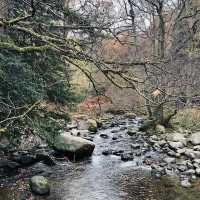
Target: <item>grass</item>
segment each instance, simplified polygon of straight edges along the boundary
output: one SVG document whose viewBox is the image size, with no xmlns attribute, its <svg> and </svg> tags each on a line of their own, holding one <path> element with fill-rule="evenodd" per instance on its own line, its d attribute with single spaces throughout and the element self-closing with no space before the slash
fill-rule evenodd
<svg viewBox="0 0 200 200">
<path fill-rule="evenodd" d="M 181 127 L 186 129 L 194 131 L 199 130 L 200 130 L 200 109 L 194 108 L 186 108 L 188 109 L 184 109 L 180 110 L 174 118 L 173 120 L 173 124 L 177 124 Z"/>
</svg>

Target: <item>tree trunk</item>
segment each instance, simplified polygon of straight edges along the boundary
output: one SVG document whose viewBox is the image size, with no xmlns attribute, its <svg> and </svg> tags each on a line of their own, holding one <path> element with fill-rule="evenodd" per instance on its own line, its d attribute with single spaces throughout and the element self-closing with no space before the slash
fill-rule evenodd
<svg viewBox="0 0 200 200">
<path fill-rule="evenodd" d="M 0 3 L 0 19 L 1 21 L 6 19 L 8 14 L 8 4 L 7 0 L 1 0 Z M 4 28 L 2 27 L 0 27 L 0 33 L 1 35 L 4 31 Z"/>
<path fill-rule="evenodd" d="M 133 35 L 135 48 L 135 55 L 133 56 L 137 56 L 138 51 L 137 42 L 136 26 L 135 19 L 135 14 L 132 2 L 130 1 L 132 0 L 128 0 L 128 1 L 130 8 L 130 13 L 129 13 L 131 18 L 132 28 Z"/>
<path fill-rule="evenodd" d="M 158 12 L 159 22 L 159 30 L 158 45 L 158 55 L 160 58 L 164 58 L 165 54 L 165 23 L 163 13 L 163 3 L 160 3 L 159 8 L 157 12 Z"/>
</svg>

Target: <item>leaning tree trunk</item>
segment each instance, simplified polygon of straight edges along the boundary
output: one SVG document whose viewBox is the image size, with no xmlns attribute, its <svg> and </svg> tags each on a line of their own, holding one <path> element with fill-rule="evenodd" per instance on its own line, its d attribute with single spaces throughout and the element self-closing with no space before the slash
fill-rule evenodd
<svg viewBox="0 0 200 200">
<path fill-rule="evenodd" d="M 148 112 L 150 112 L 149 115 L 149 119 L 145 121 L 141 127 L 140 128 L 141 131 L 146 131 L 150 129 L 155 129 L 157 125 L 162 125 L 167 128 L 168 127 L 170 127 L 170 121 L 172 118 L 172 117 L 176 115 L 177 111 L 178 110 L 173 110 L 175 111 L 169 114 L 168 115 L 164 114 L 164 103 L 161 103 L 155 106 L 151 106 L 148 104 L 146 104 Z"/>
<path fill-rule="evenodd" d="M 170 125 L 170 121 L 172 117 L 176 115 L 177 111 L 178 110 L 174 110 L 172 113 L 166 114 L 164 112 L 164 103 L 162 103 L 156 106 L 155 107 L 152 113 L 152 120 L 153 118 L 155 125 L 154 123 L 155 127 L 157 124 L 163 125 L 165 127 L 169 127 Z"/>
</svg>

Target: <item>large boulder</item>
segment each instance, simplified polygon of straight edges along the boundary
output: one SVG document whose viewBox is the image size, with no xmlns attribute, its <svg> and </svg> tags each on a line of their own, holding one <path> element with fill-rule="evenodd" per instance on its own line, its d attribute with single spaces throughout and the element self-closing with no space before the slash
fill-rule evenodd
<svg viewBox="0 0 200 200">
<path fill-rule="evenodd" d="M 84 139 L 80 137 L 73 136 L 69 134 L 65 133 L 62 134 L 56 137 L 54 144 L 54 146 L 55 150 L 59 152 L 64 153 L 68 156 L 72 158 L 75 156 L 75 158 L 82 158 L 88 156 L 89 156 L 92 154 L 95 147 L 95 144 L 92 142 L 88 140 Z"/>
<path fill-rule="evenodd" d="M 45 195 L 50 193 L 50 186 L 48 181 L 45 177 L 41 176 L 35 176 L 31 178 L 30 183 L 30 187 L 33 193 L 34 192 L 36 194 L 41 195 Z"/>
<path fill-rule="evenodd" d="M 169 134 L 166 139 L 169 141 L 174 142 L 180 142 L 186 145 L 187 142 L 185 137 L 184 134 L 180 133 L 171 133 L 173 134 Z"/>
<path fill-rule="evenodd" d="M 194 145 L 199 145 L 200 143 L 200 132 L 198 132 L 191 134 L 191 135 L 189 139 L 190 142 Z"/>
</svg>

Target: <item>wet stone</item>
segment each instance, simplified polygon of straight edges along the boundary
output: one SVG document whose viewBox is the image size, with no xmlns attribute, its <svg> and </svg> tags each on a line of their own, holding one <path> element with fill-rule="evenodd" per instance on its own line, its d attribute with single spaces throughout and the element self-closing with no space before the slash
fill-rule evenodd
<svg viewBox="0 0 200 200">
<path fill-rule="evenodd" d="M 188 179 L 183 180 L 181 182 L 181 186 L 186 188 L 190 188 L 192 186 Z"/>
<path fill-rule="evenodd" d="M 133 159 L 133 155 L 130 153 L 125 153 L 121 154 L 121 160 L 124 161 L 132 161 Z"/>
<path fill-rule="evenodd" d="M 113 135 L 112 140 L 117 140 L 119 138 L 115 136 L 114 137 Z"/>
<path fill-rule="evenodd" d="M 112 150 L 108 149 L 106 150 L 105 150 L 101 153 L 106 156 L 108 155 L 111 155 L 112 154 Z"/>
<path fill-rule="evenodd" d="M 140 149 L 140 144 L 131 144 L 131 148 L 134 149 Z"/>
<path fill-rule="evenodd" d="M 106 134 L 100 134 L 100 137 L 106 139 L 108 139 L 110 137 Z"/>
<path fill-rule="evenodd" d="M 166 162 L 168 164 L 172 163 L 176 163 L 175 162 L 176 159 L 172 157 L 167 157 L 163 159 L 165 163 Z"/>
<path fill-rule="evenodd" d="M 124 150 L 116 150 L 115 152 L 114 150 L 112 154 L 117 156 L 121 156 L 124 152 Z"/>
</svg>

